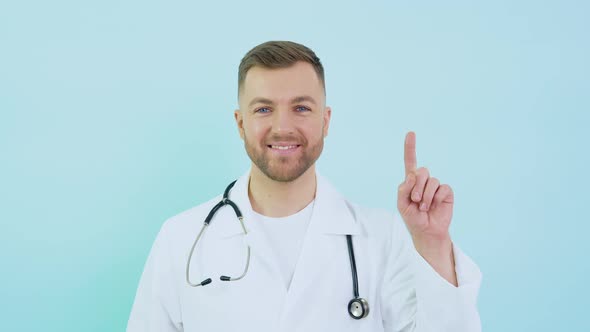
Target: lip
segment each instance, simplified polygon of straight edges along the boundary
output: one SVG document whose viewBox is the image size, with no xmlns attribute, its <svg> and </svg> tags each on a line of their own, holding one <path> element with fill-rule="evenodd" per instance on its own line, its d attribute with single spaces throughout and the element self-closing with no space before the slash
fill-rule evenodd
<svg viewBox="0 0 590 332">
<path fill-rule="evenodd" d="M 300 144 L 296 144 L 292 143 L 293 144 L 289 144 L 279 143 L 281 144 L 277 144 L 267 145 L 267 147 L 271 152 L 272 153 L 280 155 L 290 155 L 300 150 L 301 146 Z M 273 148 L 273 146 L 284 147 L 288 147 L 290 148 L 281 149 L 277 148 Z"/>
</svg>

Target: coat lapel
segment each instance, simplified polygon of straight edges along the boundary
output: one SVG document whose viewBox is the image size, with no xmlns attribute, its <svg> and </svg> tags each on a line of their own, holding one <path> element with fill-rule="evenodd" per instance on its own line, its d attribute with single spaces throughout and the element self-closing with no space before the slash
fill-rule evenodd
<svg viewBox="0 0 590 332">
<path fill-rule="evenodd" d="M 344 277 L 347 289 L 342 295 L 348 299 L 352 298 L 352 283 L 350 275 L 334 274 L 332 268 L 344 264 L 345 269 L 349 260 L 345 234 L 350 234 L 354 236 L 365 235 L 364 231 L 354 216 L 343 197 L 321 175 L 317 174 L 317 185 L 314 209 L 297 264 L 291 285 L 289 289 L 280 321 L 283 326 L 292 326 L 297 321 L 302 322 L 305 318 L 301 316 L 301 307 L 309 307 L 309 302 L 318 296 L 318 288 L 335 278 L 340 283 Z M 346 304 L 340 308 L 341 312 L 345 312 Z"/>
</svg>

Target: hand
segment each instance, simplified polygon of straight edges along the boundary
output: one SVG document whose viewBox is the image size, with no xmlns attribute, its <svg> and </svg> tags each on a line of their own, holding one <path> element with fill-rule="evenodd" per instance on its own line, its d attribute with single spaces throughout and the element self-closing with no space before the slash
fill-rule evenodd
<svg viewBox="0 0 590 332">
<path fill-rule="evenodd" d="M 453 210 L 454 196 L 451 187 L 445 184 L 441 185 L 438 179 L 430 176 L 428 169 L 422 167 L 417 169 L 416 154 L 416 140 L 414 132 L 410 132 L 406 135 L 404 153 L 406 181 L 398 187 L 398 194 L 397 207 L 412 237 L 416 249 L 445 279 L 456 285 L 456 276 L 454 272 L 454 264 L 451 241 L 449 231 Z"/>
</svg>

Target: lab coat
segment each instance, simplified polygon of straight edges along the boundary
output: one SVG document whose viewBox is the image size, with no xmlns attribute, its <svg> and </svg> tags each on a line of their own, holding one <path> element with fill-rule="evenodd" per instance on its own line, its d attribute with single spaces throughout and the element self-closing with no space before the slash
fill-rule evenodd
<svg viewBox="0 0 590 332">
<path fill-rule="evenodd" d="M 190 248 L 211 208 L 221 200 L 221 195 L 205 203 L 178 214 L 165 222 L 156 238 L 143 271 L 127 326 L 127 332 L 167 331 L 274 331 L 433 331 L 472 332 L 482 330 L 476 304 L 481 278 L 479 268 L 453 243 L 453 248 L 459 287 L 455 287 L 440 276 L 415 250 L 408 232 L 401 218 L 384 210 L 363 208 L 349 202 L 323 177 L 317 173 L 316 201 L 291 283 L 287 290 L 278 262 L 281 258 L 274 253 L 264 232 L 251 220 L 252 210 L 248 195 L 249 172 L 239 178 L 229 196 L 241 208 L 248 234 L 244 235 L 241 227 L 231 207 L 226 206 L 219 210 L 199 242 L 192 257 L 190 274 L 193 284 L 210 277 L 214 281 L 207 286 L 191 287 L 186 283 L 185 270 Z M 348 314 L 348 303 L 353 297 L 351 269 L 345 234 L 352 234 L 357 267 L 360 296 L 368 301 L 370 312 L 366 318 L 355 320 Z M 247 244 L 251 249 L 250 265 L 246 276 L 238 281 L 219 281 L 221 275 L 236 277 L 242 274 L 246 262 Z"/>
</svg>

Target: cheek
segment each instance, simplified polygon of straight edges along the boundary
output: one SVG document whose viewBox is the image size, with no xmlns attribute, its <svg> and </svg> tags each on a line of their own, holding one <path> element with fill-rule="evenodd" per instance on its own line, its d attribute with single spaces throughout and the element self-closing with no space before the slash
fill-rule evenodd
<svg viewBox="0 0 590 332">
<path fill-rule="evenodd" d="M 307 137 L 313 138 L 315 140 L 322 139 L 324 136 L 324 126 L 323 122 L 318 124 L 313 125 L 315 126 L 309 128 L 306 132 Z"/>
<path fill-rule="evenodd" d="M 265 135 L 267 131 L 266 127 L 263 122 L 257 121 L 251 121 L 247 123 L 244 123 L 244 130 L 246 137 L 247 137 L 252 141 L 258 141 L 262 139 Z"/>
</svg>

